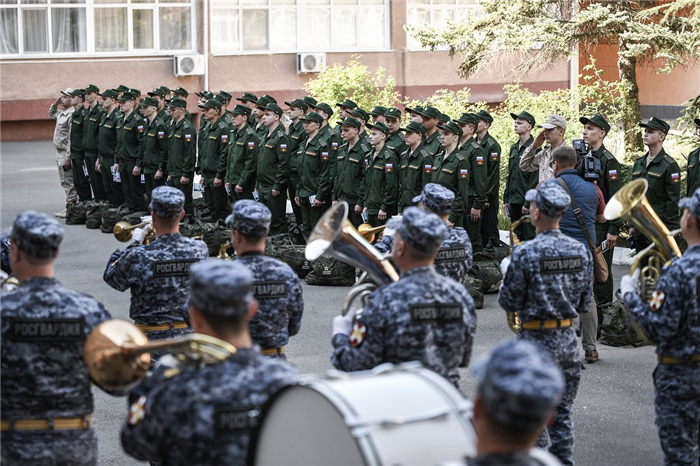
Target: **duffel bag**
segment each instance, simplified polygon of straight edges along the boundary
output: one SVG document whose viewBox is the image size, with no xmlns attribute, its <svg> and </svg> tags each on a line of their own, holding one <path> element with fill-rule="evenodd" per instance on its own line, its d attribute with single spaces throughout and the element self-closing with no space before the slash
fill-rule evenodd
<svg viewBox="0 0 700 466">
<path fill-rule="evenodd" d="M 340 261 L 328 255 L 324 254 L 313 262 L 312 271 L 306 277 L 306 282 L 310 285 L 335 286 L 352 286 L 356 280 L 355 268 Z"/>
<path fill-rule="evenodd" d="M 202 239 L 207 245 L 210 258 L 211 257 L 216 256 L 220 253 L 221 246 L 231 240 L 231 230 L 226 227 L 222 227 L 215 224 L 207 224 L 202 235 Z M 214 226 L 212 228 L 208 225 Z"/>
<path fill-rule="evenodd" d="M 482 282 L 482 289 L 485 294 L 498 292 L 498 285 L 501 280 L 502 282 L 502 274 L 500 268 L 500 264 L 491 257 L 483 253 L 475 253 L 472 267 L 468 274 L 480 279 Z"/>
<path fill-rule="evenodd" d="M 66 225 L 81 225 L 86 223 L 86 216 L 89 203 L 92 204 L 92 201 L 85 201 L 69 204 L 66 209 Z"/>
<path fill-rule="evenodd" d="M 87 208 L 86 217 L 86 227 L 89 229 L 97 229 L 101 228 L 103 212 L 108 208 L 108 204 L 105 202 L 95 202 Z"/>
<path fill-rule="evenodd" d="M 100 228 L 103 233 L 112 234 L 115 226 L 117 222 L 121 221 L 128 209 L 127 205 L 123 205 L 115 208 L 107 208 L 103 211 L 102 220 Z"/>
<path fill-rule="evenodd" d="M 150 212 L 144 211 L 141 211 L 137 212 L 129 213 L 129 214 L 125 216 L 124 220 L 128 222 L 131 226 L 136 225 L 142 223 L 142 217 L 143 217 L 147 216 L 150 220 L 151 216 Z"/>
<path fill-rule="evenodd" d="M 477 309 L 482 309 L 484 305 L 484 301 L 483 282 L 478 278 L 471 275 L 467 275 L 464 280 L 463 284 L 474 300 Z"/>
<path fill-rule="evenodd" d="M 312 269 L 312 263 L 306 260 L 304 253 L 306 246 L 292 244 L 288 235 L 277 235 L 269 236 L 266 241 L 265 251 L 265 255 L 275 258 L 284 262 L 290 266 L 300 278 L 304 278 Z"/>
<path fill-rule="evenodd" d="M 616 301 L 601 307 L 602 317 L 600 341 L 604 345 L 617 347 L 629 345 L 636 346 L 641 346 L 648 343 L 638 334 L 633 325 L 625 304 L 618 291 L 616 297 Z"/>
<path fill-rule="evenodd" d="M 510 246 L 504 242 L 497 238 L 490 238 L 488 243 L 483 249 L 484 255 L 492 258 L 499 263 L 506 257 L 510 256 Z"/>
</svg>

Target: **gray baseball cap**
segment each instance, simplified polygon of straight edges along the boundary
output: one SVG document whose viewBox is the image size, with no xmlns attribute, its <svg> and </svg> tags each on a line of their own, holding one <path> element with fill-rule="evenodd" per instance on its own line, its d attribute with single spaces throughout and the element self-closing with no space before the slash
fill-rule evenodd
<svg viewBox="0 0 700 466">
<path fill-rule="evenodd" d="M 271 212 L 268 207 L 261 203 L 251 200 L 239 200 L 233 206 L 232 212 L 226 219 L 226 224 L 231 226 L 232 229 L 238 231 L 245 236 L 259 236 L 267 234 L 271 221 Z"/>
<path fill-rule="evenodd" d="M 190 285 L 189 304 L 204 313 L 224 317 L 236 317 L 246 314 L 253 299 L 253 277 L 250 271 L 243 265 L 237 261 L 225 261 L 218 259 L 210 259 L 193 264 L 190 271 Z"/>
<path fill-rule="evenodd" d="M 430 211 L 439 214 L 446 214 L 450 212 L 456 195 L 449 189 L 437 183 L 427 183 L 423 188 L 421 195 L 414 197 L 413 202 L 417 203 L 422 202 L 423 206 Z"/>
<path fill-rule="evenodd" d="M 535 189 L 528 190 L 524 198 L 528 201 L 536 203 L 538 209 L 551 218 L 558 218 L 562 216 L 570 206 L 571 201 L 570 197 L 567 193 L 555 179 L 551 179 L 543 182 Z"/>
<path fill-rule="evenodd" d="M 47 259 L 53 257 L 56 253 L 62 241 L 64 233 L 64 229 L 59 222 L 43 213 L 32 211 L 26 211 L 19 214 L 14 221 L 13 225 L 9 238 L 10 243 L 15 244 L 18 249 L 29 256 L 39 259 Z"/>
<path fill-rule="evenodd" d="M 415 207 L 410 207 L 404 210 L 402 220 L 396 229 L 406 243 L 414 249 L 430 253 L 437 252 L 448 232 L 447 227 L 443 221 L 435 214 L 426 210 Z"/>
<path fill-rule="evenodd" d="M 155 213 L 156 216 L 163 218 L 178 218 L 183 211 L 185 202 L 185 196 L 182 191 L 176 188 L 168 186 L 161 186 L 154 189 L 151 195 L 150 210 Z"/>
</svg>

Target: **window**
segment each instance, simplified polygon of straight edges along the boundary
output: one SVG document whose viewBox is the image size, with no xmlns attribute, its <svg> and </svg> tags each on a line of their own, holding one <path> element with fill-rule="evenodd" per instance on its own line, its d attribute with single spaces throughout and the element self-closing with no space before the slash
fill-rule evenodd
<svg viewBox="0 0 700 466">
<path fill-rule="evenodd" d="M 235 54 L 248 52 L 343 51 L 358 51 L 385 50 L 389 48 L 388 26 L 389 0 L 212 0 L 211 5 L 212 30 L 211 35 L 212 53 L 217 54 Z"/>
<path fill-rule="evenodd" d="M 433 26 L 440 27 L 446 26 L 450 22 L 459 21 L 479 9 L 478 0 L 407 0 L 406 24 L 417 25 L 424 25 L 428 24 Z M 407 34 L 407 47 L 411 50 L 421 50 L 420 43 Z"/>
<path fill-rule="evenodd" d="M 193 21 L 196 0 L 0 0 L 0 53 L 4 59 L 14 56 L 23 57 L 67 56 L 80 54 L 119 55 L 134 52 L 165 55 L 180 51 L 190 52 L 194 50 L 195 25 Z"/>
</svg>

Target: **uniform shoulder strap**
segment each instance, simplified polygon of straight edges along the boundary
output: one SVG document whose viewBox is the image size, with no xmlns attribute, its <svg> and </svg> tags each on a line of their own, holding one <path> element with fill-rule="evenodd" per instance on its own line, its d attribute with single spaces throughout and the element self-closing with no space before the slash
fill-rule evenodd
<svg viewBox="0 0 700 466">
<path fill-rule="evenodd" d="M 482 147 L 475 141 L 472 141 L 472 143 L 471 144 L 473 148 L 478 149 Z"/>
<path fill-rule="evenodd" d="M 466 159 L 462 153 L 458 151 L 455 156 L 460 161 L 466 161 Z"/>
<path fill-rule="evenodd" d="M 670 164 L 674 165 L 678 163 L 673 158 L 666 154 L 664 157 L 664 160 Z"/>
<path fill-rule="evenodd" d="M 615 158 L 606 148 L 603 152 L 603 154 L 608 161 L 612 160 Z"/>
</svg>

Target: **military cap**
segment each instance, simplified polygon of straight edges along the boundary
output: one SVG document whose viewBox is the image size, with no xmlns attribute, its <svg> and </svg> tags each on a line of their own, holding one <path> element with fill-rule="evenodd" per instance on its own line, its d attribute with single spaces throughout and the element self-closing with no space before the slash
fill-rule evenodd
<svg viewBox="0 0 700 466">
<path fill-rule="evenodd" d="M 121 102 L 123 102 L 131 100 L 136 100 L 137 98 L 138 97 L 134 94 L 130 92 L 124 92 L 118 100 Z"/>
<path fill-rule="evenodd" d="M 229 93 L 223 90 L 220 90 L 218 94 L 219 95 L 223 97 L 227 102 L 230 102 L 232 99 L 232 95 Z"/>
<path fill-rule="evenodd" d="M 227 102 L 225 96 L 218 94 L 216 94 L 213 98 L 217 100 L 222 103 L 222 107 L 226 106 Z"/>
<path fill-rule="evenodd" d="M 178 218 L 184 209 L 185 197 L 182 191 L 176 188 L 168 186 L 161 186 L 154 189 L 151 194 L 151 201 L 148 209 L 153 212 L 157 216 L 163 218 Z"/>
<path fill-rule="evenodd" d="M 142 105 L 147 106 L 151 106 L 158 107 L 159 103 L 158 101 L 151 97 L 147 97 L 143 99 L 142 104 Z"/>
<path fill-rule="evenodd" d="M 205 99 L 210 99 L 214 98 L 214 94 L 212 92 L 204 90 L 204 91 L 194 93 L 198 96 Z"/>
<path fill-rule="evenodd" d="M 375 129 L 382 132 L 388 136 L 390 134 L 390 130 L 389 129 L 385 124 L 381 122 L 377 122 L 372 124 L 368 123 L 366 125 L 370 130 Z"/>
<path fill-rule="evenodd" d="M 237 317 L 245 315 L 248 311 L 253 299 L 253 277 L 250 271 L 238 261 L 225 261 L 218 259 L 210 259 L 193 264 L 190 270 L 190 285 L 189 304 L 203 313 L 224 317 Z"/>
<path fill-rule="evenodd" d="M 127 91 L 139 97 L 143 94 L 142 93 L 139 89 L 131 88 Z"/>
<path fill-rule="evenodd" d="M 567 129 L 567 121 L 562 117 L 558 115 L 548 115 L 546 118 L 544 123 L 538 126 L 545 129 L 552 129 L 556 127 L 559 127 L 563 129 Z"/>
<path fill-rule="evenodd" d="M 385 117 L 392 118 L 401 119 L 402 115 L 402 113 L 398 108 L 394 107 L 391 107 L 386 109 L 385 113 Z"/>
<path fill-rule="evenodd" d="M 171 91 L 167 86 L 163 85 L 162 84 L 159 88 L 163 91 L 164 95 L 171 93 Z"/>
<path fill-rule="evenodd" d="M 118 97 L 118 93 L 114 90 L 110 89 L 108 89 L 99 94 L 101 97 L 114 98 L 116 99 Z"/>
<path fill-rule="evenodd" d="M 426 137 L 427 131 L 424 125 L 415 121 L 411 121 L 405 126 L 407 127 L 400 128 L 399 131 L 419 133 L 424 137 Z"/>
<path fill-rule="evenodd" d="M 174 97 L 176 98 L 171 99 L 167 106 L 170 107 L 177 107 L 186 108 L 187 104 L 185 100 L 178 97 Z"/>
<path fill-rule="evenodd" d="M 485 411 L 489 418 L 502 426 L 507 426 L 512 429 L 530 432 L 539 429 L 560 402 L 564 389 L 564 378 L 560 369 L 548 354 L 529 341 L 512 340 L 502 342 L 495 347 L 490 355 L 476 361 L 472 366 L 471 371 L 479 380 L 477 392 Z"/>
<path fill-rule="evenodd" d="M 442 113 L 441 112 L 439 118 L 438 116 L 439 123 L 444 125 L 444 124 L 448 123 L 451 119 L 449 115 Z"/>
<path fill-rule="evenodd" d="M 437 252 L 448 232 L 446 224 L 434 213 L 415 207 L 409 207 L 404 210 L 401 223 L 397 226 L 396 230 L 407 244 L 414 249 L 430 253 Z"/>
<path fill-rule="evenodd" d="M 359 129 L 361 128 L 361 123 L 357 120 L 355 118 L 347 117 L 343 120 L 338 122 L 339 124 L 343 126 L 347 126 Z"/>
<path fill-rule="evenodd" d="M 283 102 L 289 107 L 299 108 L 305 112 L 308 110 L 308 105 L 301 99 L 292 99 L 294 100 L 287 102 L 288 101 Z"/>
<path fill-rule="evenodd" d="M 120 84 L 115 90 L 118 92 L 125 92 L 129 90 L 129 87 L 124 85 L 122 85 Z"/>
<path fill-rule="evenodd" d="M 256 95 L 248 92 L 246 92 L 240 97 L 235 99 L 242 102 L 257 102 L 258 98 Z"/>
<path fill-rule="evenodd" d="M 457 121 L 450 121 L 442 125 L 437 126 L 444 131 L 450 132 L 455 134 L 457 135 L 461 138 L 463 134 L 463 131 L 461 127 L 455 122 Z"/>
<path fill-rule="evenodd" d="M 326 113 L 327 117 L 330 118 L 334 113 L 332 109 L 328 104 L 324 103 L 320 103 L 316 104 L 310 106 L 316 110 L 320 110 Z"/>
<path fill-rule="evenodd" d="M 231 113 L 235 115 L 247 115 L 249 118 L 251 114 L 251 109 L 248 107 L 244 105 L 237 104 L 234 108 Z"/>
<path fill-rule="evenodd" d="M 255 102 L 258 107 L 264 108 L 268 103 L 272 103 L 276 104 L 278 102 L 272 96 L 265 94 L 258 98 L 259 99 Z"/>
<path fill-rule="evenodd" d="M 275 103 L 269 103 L 265 106 L 264 110 L 273 112 L 279 116 L 281 117 L 283 113 L 282 109 Z"/>
<path fill-rule="evenodd" d="M 695 125 L 700 126 L 700 118 L 697 118 L 695 119 L 694 120 Z"/>
<path fill-rule="evenodd" d="M 691 196 L 683 198 L 679 201 L 679 207 L 684 208 L 688 208 L 692 214 L 696 217 L 696 219 L 700 220 L 700 188 L 697 188 Z"/>
<path fill-rule="evenodd" d="M 84 98 L 85 96 L 85 91 L 82 89 L 75 89 L 69 94 L 72 96 L 78 96 Z"/>
<path fill-rule="evenodd" d="M 606 119 L 600 114 L 597 114 L 589 118 L 585 117 L 581 117 L 579 120 L 582 124 L 586 125 L 587 124 L 591 124 L 609 133 L 610 129 L 610 126 Z"/>
<path fill-rule="evenodd" d="M 477 114 L 470 113 L 463 113 L 458 120 L 452 120 L 461 125 L 468 124 L 473 124 L 478 127 L 479 118 L 475 115 Z"/>
<path fill-rule="evenodd" d="M 647 123 L 640 123 L 639 126 L 641 127 L 654 129 L 659 130 L 667 135 L 670 129 L 670 125 L 666 121 L 659 119 L 655 117 L 651 117 Z"/>
<path fill-rule="evenodd" d="M 86 93 L 93 92 L 99 94 L 100 90 L 98 87 L 93 84 L 87 84 L 89 85 L 85 86 L 84 90 Z"/>
<path fill-rule="evenodd" d="M 165 92 L 162 88 L 158 87 L 147 93 L 148 96 L 154 96 L 165 97 L 166 93 Z"/>
<path fill-rule="evenodd" d="M 422 112 L 424 111 L 424 107 L 418 105 L 412 108 L 408 107 L 405 107 L 405 112 L 408 113 L 417 113 L 422 116 L 423 116 Z"/>
<path fill-rule="evenodd" d="M 349 113 L 349 114 L 355 117 L 360 118 L 365 122 L 369 121 L 369 114 L 361 108 L 357 107 L 358 108 L 352 109 Z"/>
<path fill-rule="evenodd" d="M 10 243 L 15 244 L 18 249 L 29 256 L 39 259 L 47 259 L 55 256 L 63 238 L 64 230 L 58 221 L 42 213 L 34 211 L 24 211 L 15 218 L 9 238 Z"/>
<path fill-rule="evenodd" d="M 71 94 L 73 91 L 73 89 L 69 87 L 62 91 L 61 92 L 62 94 L 66 96 L 71 96 Z"/>
<path fill-rule="evenodd" d="M 189 94 L 189 92 L 185 89 L 182 87 L 178 86 L 177 88 L 172 91 L 175 94 L 182 97 L 187 98 Z"/>
<path fill-rule="evenodd" d="M 437 183 L 427 183 L 423 188 L 423 190 L 421 194 L 413 198 L 414 203 L 422 202 L 423 206 L 430 211 L 439 214 L 446 214 L 450 212 L 456 195 L 449 189 Z"/>
<path fill-rule="evenodd" d="M 357 108 L 357 104 L 353 101 L 349 99 L 346 98 L 343 102 L 339 103 L 336 104 L 337 107 L 344 108 L 354 109 Z"/>
<path fill-rule="evenodd" d="M 533 115 L 526 111 L 521 111 L 521 113 L 520 114 L 510 113 L 510 115 L 514 120 L 519 119 L 521 119 L 528 122 L 531 126 L 535 127 L 536 121 Z"/>
<path fill-rule="evenodd" d="M 527 191 L 525 197 L 527 201 L 535 202 L 538 209 L 551 218 L 559 218 L 566 212 L 571 202 L 570 196 L 566 192 L 556 180 L 552 179 L 540 183 L 538 187 Z"/>
<path fill-rule="evenodd" d="M 426 118 L 439 118 L 441 114 L 439 110 L 435 107 L 431 106 L 428 106 L 417 112 L 422 116 Z"/>
<path fill-rule="evenodd" d="M 319 114 L 316 112 L 310 112 L 307 114 L 302 118 L 300 118 L 300 120 L 306 122 L 306 121 L 315 122 L 321 124 L 323 123 L 323 117 Z"/>
<path fill-rule="evenodd" d="M 476 114 L 477 118 L 486 122 L 490 124 L 493 122 L 493 117 L 485 110 L 479 110 Z"/>
<path fill-rule="evenodd" d="M 221 101 L 216 99 L 217 98 L 211 98 L 213 99 L 208 99 L 207 102 L 202 105 L 203 108 L 213 108 L 219 110 L 221 110 L 222 106 L 222 102 Z"/>
<path fill-rule="evenodd" d="M 380 106 L 375 106 L 369 114 L 372 116 L 384 116 L 386 111 L 386 107 Z"/>
<path fill-rule="evenodd" d="M 301 99 L 310 107 L 312 107 L 318 103 L 318 101 L 314 98 L 310 96 L 306 96 Z"/>
<path fill-rule="evenodd" d="M 262 236 L 268 232 L 271 221 L 271 212 L 268 207 L 261 203 L 251 200 L 239 200 L 233 206 L 232 212 L 226 219 L 226 224 L 231 226 L 232 229 L 238 231 L 245 236 Z"/>
</svg>

